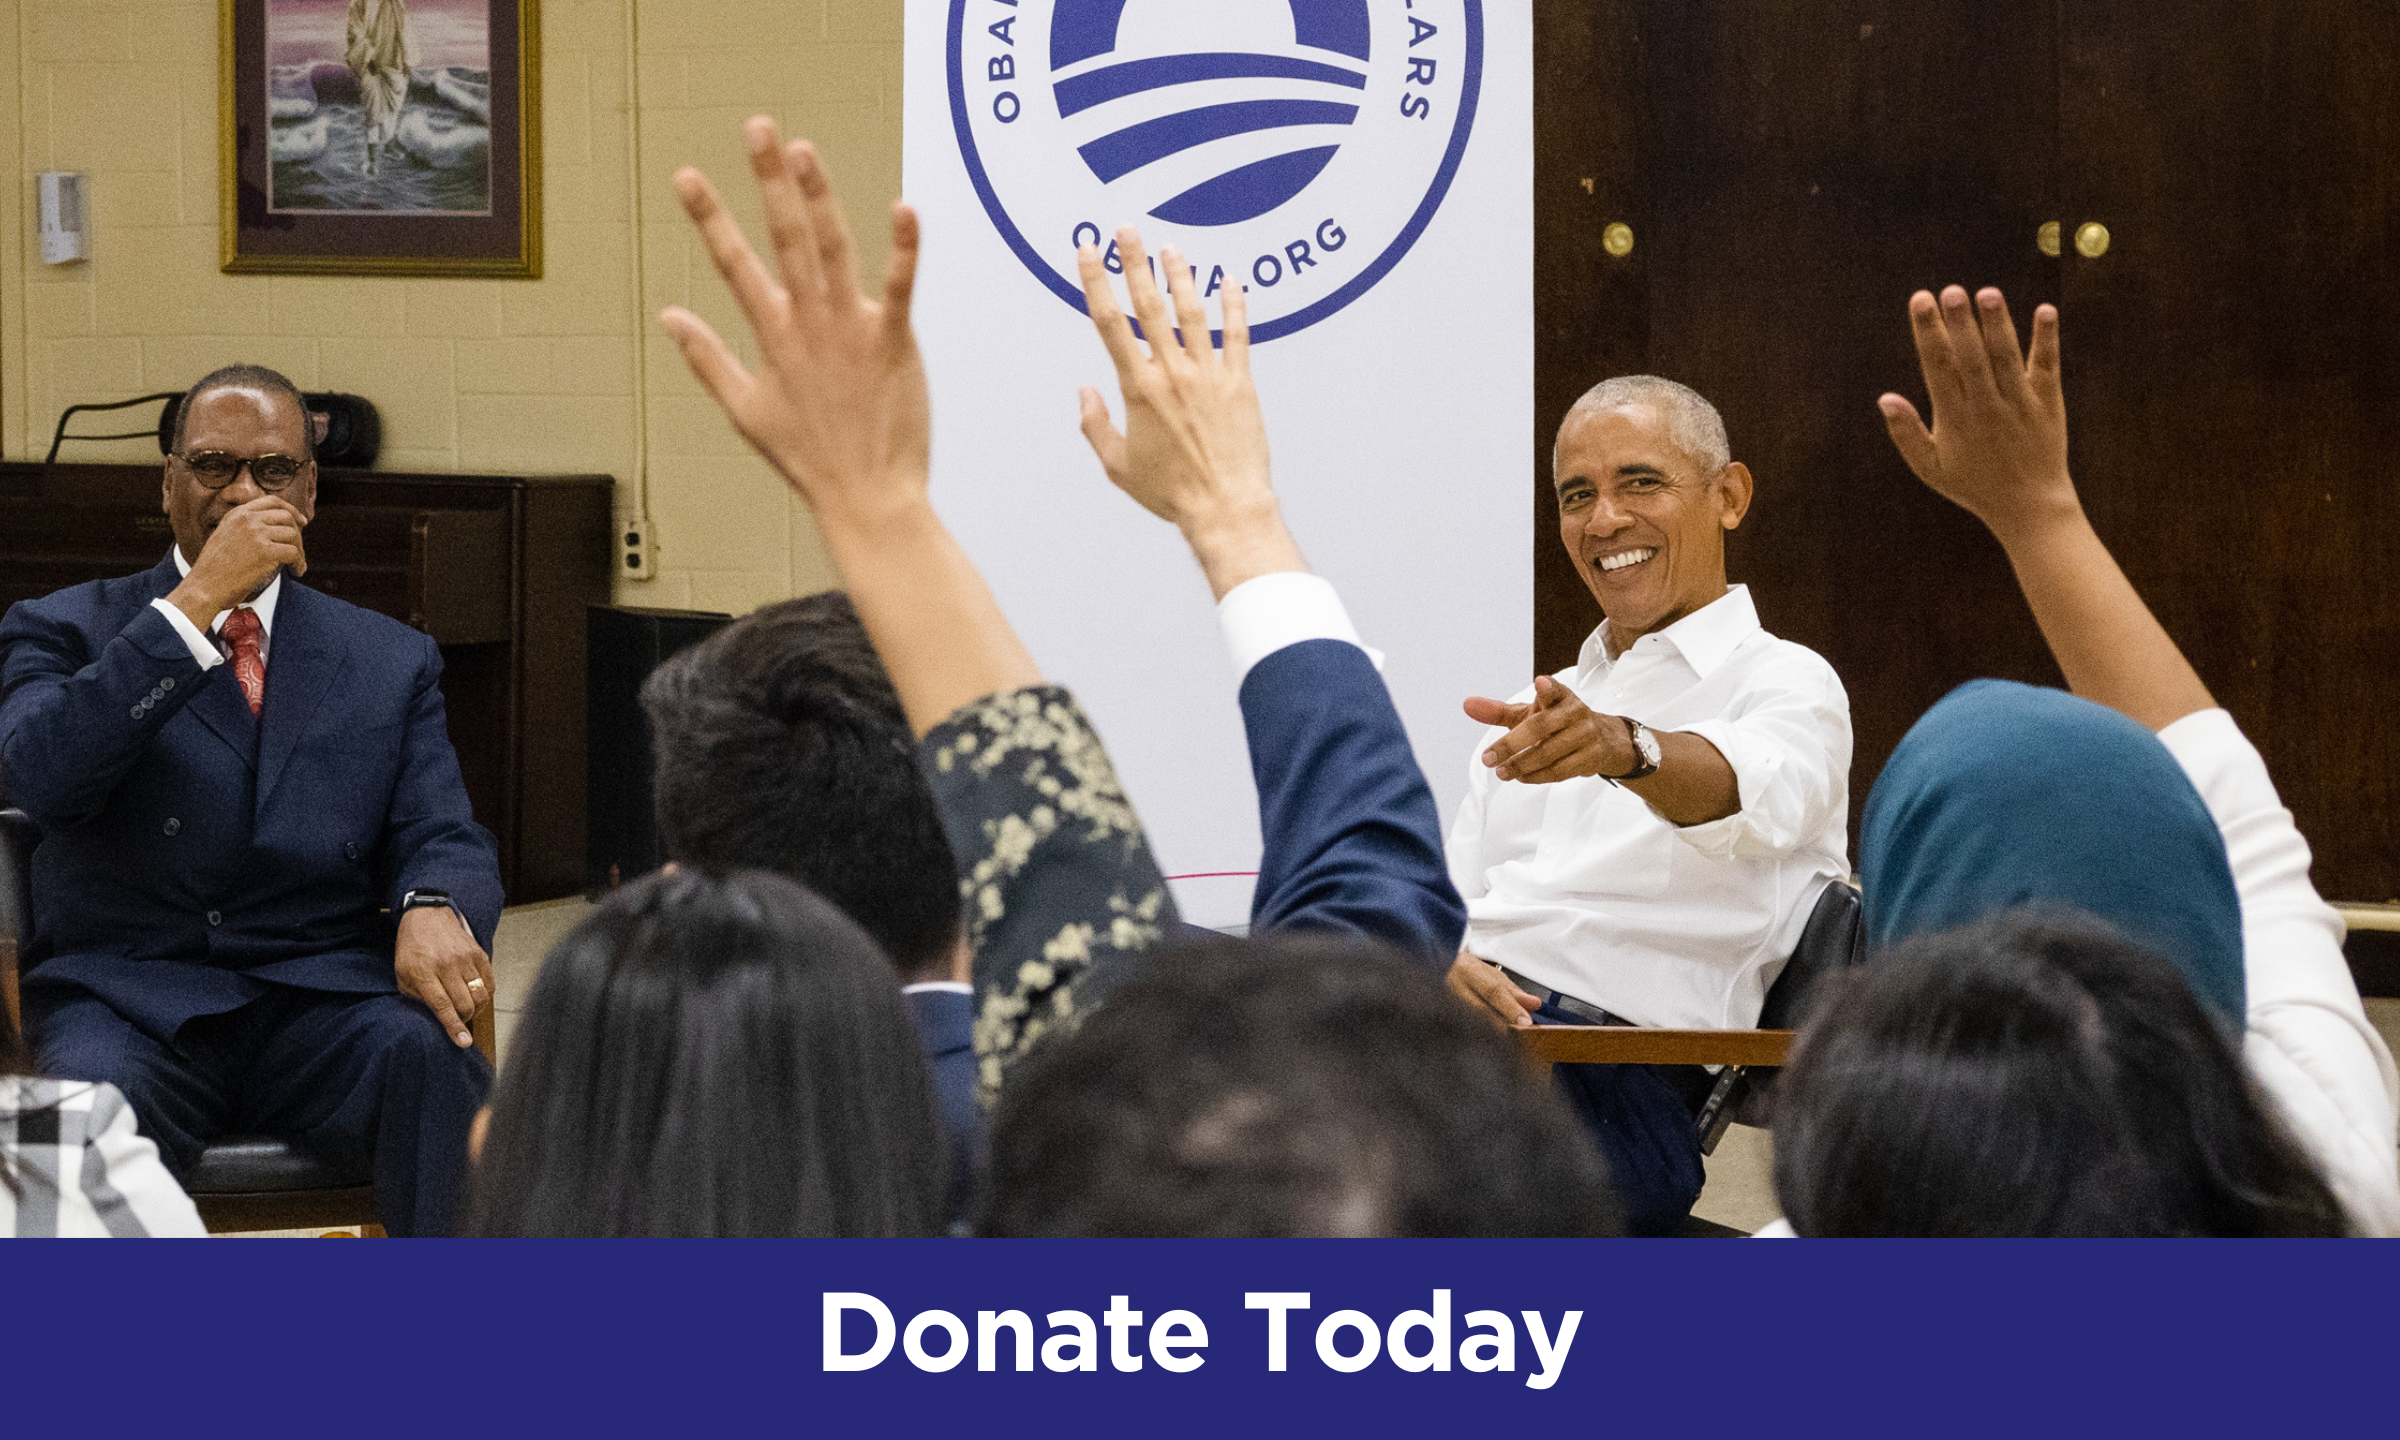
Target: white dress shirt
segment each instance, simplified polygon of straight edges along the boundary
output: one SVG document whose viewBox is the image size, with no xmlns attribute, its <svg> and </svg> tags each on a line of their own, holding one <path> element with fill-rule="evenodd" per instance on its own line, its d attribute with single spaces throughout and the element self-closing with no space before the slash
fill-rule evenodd
<svg viewBox="0 0 2400 1440">
<path fill-rule="evenodd" d="M 1256 664 L 1284 647 L 1316 639 L 1336 639 L 1360 647 L 1380 671 L 1384 658 L 1383 653 L 1362 643 L 1332 583 L 1310 572 L 1274 572 L 1252 578 L 1228 592 L 1218 604 L 1221 630 L 1235 669 L 1237 688 Z"/>
<path fill-rule="evenodd" d="M 1578 666 L 1554 677 L 1596 711 L 1708 739 L 1736 773 L 1740 808 L 1731 816 L 1693 827 L 1669 823 L 1631 790 L 1593 776 L 1540 785 L 1498 780 L 1479 756 L 1506 732 L 1488 728 L 1469 761 L 1469 785 L 1447 846 L 1452 876 L 1469 907 L 1466 949 L 1559 991 L 1649 1027 L 1746 1028 L 1756 1024 L 1767 989 L 1796 944 L 1824 884 L 1847 875 L 1847 786 L 1852 740 L 1846 693 L 1831 667 L 1814 652 L 1763 631 L 1746 587 L 1736 585 L 1722 597 L 1609 659 L 1606 622 L 1585 642 Z"/>
<path fill-rule="evenodd" d="M 216 638 L 233 610 L 220 611 L 211 621 L 208 634 L 200 631 L 178 607 L 161 596 L 150 603 L 170 621 L 204 671 L 225 662 L 229 655 Z M 260 623 L 259 645 L 261 666 L 267 663 L 282 574 L 280 568 L 259 595 L 232 608 L 253 610 L 257 615 Z M 192 565 L 182 556 L 179 544 L 170 549 L 180 575 L 188 576 Z"/>
<path fill-rule="evenodd" d="M 2388 1048 L 2367 1016 L 2341 947 L 2345 931 L 2340 915 L 2320 898 L 2309 877 L 2311 852 L 2277 793 L 2263 761 L 2226 711 L 2213 708 L 2182 718 L 2158 732 L 2219 824 L 2241 904 L 2246 1001 L 2243 1059 L 2292 1135 L 2317 1165 L 2357 1233 L 2385 1236 L 2400 1234 L 2400 1077 Z"/>
</svg>

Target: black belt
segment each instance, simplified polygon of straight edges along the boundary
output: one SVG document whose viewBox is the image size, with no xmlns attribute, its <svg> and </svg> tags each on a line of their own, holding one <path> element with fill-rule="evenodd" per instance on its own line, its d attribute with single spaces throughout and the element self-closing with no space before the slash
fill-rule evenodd
<svg viewBox="0 0 2400 1440">
<path fill-rule="evenodd" d="M 1555 990 L 1505 966 L 1498 966 L 1502 973 L 1522 990 L 1544 997 L 1546 1004 L 1593 1025 L 1627 1027 L 1636 1024 L 1603 1008 Z"/>
</svg>

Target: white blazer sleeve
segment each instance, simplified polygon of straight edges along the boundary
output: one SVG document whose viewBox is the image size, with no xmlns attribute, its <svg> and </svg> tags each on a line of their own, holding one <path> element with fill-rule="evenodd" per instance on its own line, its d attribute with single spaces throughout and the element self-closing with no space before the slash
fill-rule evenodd
<svg viewBox="0 0 2400 1440">
<path fill-rule="evenodd" d="M 2292 1133 L 2318 1164 L 2356 1232 L 2385 1236 L 2400 1234 L 2400 1077 L 2383 1039 L 2369 1021 L 2341 949 L 2345 929 L 2338 914 L 2320 898 L 2309 877 L 2311 853 L 2275 790 L 2262 759 L 2223 709 L 2186 716 L 2158 733 L 2199 791 L 2222 831 L 2242 907 L 2247 1007 L 2244 1059 Z"/>
</svg>

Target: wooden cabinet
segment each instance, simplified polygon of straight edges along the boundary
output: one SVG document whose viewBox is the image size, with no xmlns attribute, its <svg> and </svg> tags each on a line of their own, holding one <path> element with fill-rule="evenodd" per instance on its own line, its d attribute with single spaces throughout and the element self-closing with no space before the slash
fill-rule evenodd
<svg viewBox="0 0 2400 1440">
<path fill-rule="evenodd" d="M 506 896 L 512 904 L 581 893 L 585 838 L 585 610 L 609 600 L 613 480 L 606 476 L 412 475 L 326 470 L 319 479 L 317 514 L 308 531 L 309 568 L 306 584 L 429 633 L 442 648 L 448 721 L 476 817 L 498 840 Z M 159 466 L 0 464 L 0 607 L 93 579 L 134 573 L 159 563 L 173 541 L 160 505 Z"/>
<path fill-rule="evenodd" d="M 1923 396 L 1903 311 L 1910 291 L 1947 282 L 2001 285 L 2021 323 L 2042 300 L 2062 307 L 2074 468 L 2095 524 L 2214 691 L 2259 745 L 2316 852 L 2319 888 L 2344 900 L 2400 897 L 2400 600 L 2393 577 L 2400 376 L 2400 9 L 2341 0 L 2207 0 L 2172 8 L 2121 0 L 1860 0 L 1792 6 L 1695 6 L 1676 0 L 1536 0 L 1537 667 L 1565 666 L 1600 615 L 1560 549 L 1546 460 L 1557 423 L 1577 393 L 1607 375 L 1648 371 L 1689 383 L 1717 403 L 1759 492 L 1729 555 L 1770 629 L 1824 653 L 1849 687 L 1857 736 L 1853 813 L 1907 726 L 1951 686 L 1982 674 L 2060 684 L 1997 547 L 1972 519 L 1918 485 L 1893 452 L 1873 402 L 1886 389 Z M 2081 254 L 2075 234 L 2088 223 L 2107 227 L 2105 253 Z M 1601 242 L 1610 222 L 1631 226 L 1634 248 L 1619 257 Z"/>
</svg>

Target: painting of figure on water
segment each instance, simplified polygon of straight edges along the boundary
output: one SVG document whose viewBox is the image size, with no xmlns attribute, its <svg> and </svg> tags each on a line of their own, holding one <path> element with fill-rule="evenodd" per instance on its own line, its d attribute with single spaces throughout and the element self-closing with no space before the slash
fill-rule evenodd
<svg viewBox="0 0 2400 1440">
<path fill-rule="evenodd" d="M 268 122 L 268 211 L 283 214 L 486 215 L 492 213 L 492 0 L 266 0 L 266 101 Z"/>
</svg>

